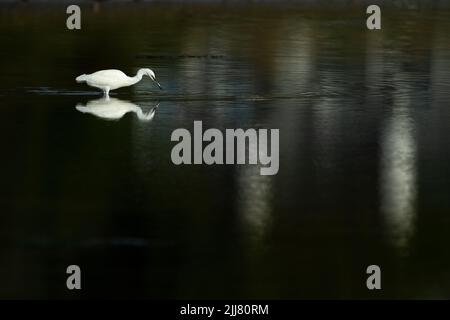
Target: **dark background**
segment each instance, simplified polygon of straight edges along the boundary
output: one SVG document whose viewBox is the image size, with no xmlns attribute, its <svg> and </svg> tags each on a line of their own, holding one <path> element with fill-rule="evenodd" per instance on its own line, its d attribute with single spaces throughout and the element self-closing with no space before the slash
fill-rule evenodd
<svg viewBox="0 0 450 320">
<path fill-rule="evenodd" d="M 382 8 L 382 31 L 367 31 L 365 8 L 360 2 L 264 4 L 208 3 L 83 3 L 81 31 L 67 31 L 65 5 L 28 3 L 0 4 L 0 109 L 2 113 L 0 166 L 2 181 L 0 200 L 0 297 L 5 298 L 261 298 L 284 299 L 307 298 L 448 298 L 450 294 L 449 217 L 450 166 L 449 162 L 450 13 L 445 2 L 400 2 Z M 177 128 L 193 129 L 193 120 L 202 120 L 205 128 L 280 128 L 280 170 L 277 176 L 259 176 L 259 166 L 174 166 L 170 160 L 171 132 Z M 132 87 L 114 91 L 112 97 L 135 104 L 147 112 L 160 103 L 152 122 L 140 121 L 132 111 L 119 120 L 110 121 L 76 111 L 75 106 L 100 98 L 95 89 L 74 82 L 77 75 L 113 67 L 133 75 L 140 67 L 152 67 L 165 90 L 161 93 L 147 79 Z M 72 292 L 66 289 L 66 266 L 77 263 L 82 269 L 82 291 Z M 377 263 L 382 269 L 382 291 L 366 290 L 366 266 Z"/>
</svg>

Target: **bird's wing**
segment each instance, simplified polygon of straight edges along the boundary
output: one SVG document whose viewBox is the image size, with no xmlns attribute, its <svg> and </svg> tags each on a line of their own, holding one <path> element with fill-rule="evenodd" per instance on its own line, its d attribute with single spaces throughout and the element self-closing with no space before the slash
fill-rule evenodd
<svg viewBox="0 0 450 320">
<path fill-rule="evenodd" d="M 125 80 L 128 78 L 122 71 L 118 70 L 110 69 L 112 70 L 104 70 L 98 71 L 89 75 L 89 79 L 88 81 L 96 84 L 97 85 L 109 85 L 113 82 Z"/>
</svg>

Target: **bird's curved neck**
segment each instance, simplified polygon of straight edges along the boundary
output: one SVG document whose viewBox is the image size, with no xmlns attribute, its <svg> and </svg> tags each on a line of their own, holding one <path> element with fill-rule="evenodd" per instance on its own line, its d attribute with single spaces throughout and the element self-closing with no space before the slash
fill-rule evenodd
<svg viewBox="0 0 450 320">
<path fill-rule="evenodd" d="M 140 81 L 145 73 L 143 70 L 139 70 L 134 77 L 130 77 L 130 79 L 132 83 L 133 84 L 134 84 Z"/>
</svg>

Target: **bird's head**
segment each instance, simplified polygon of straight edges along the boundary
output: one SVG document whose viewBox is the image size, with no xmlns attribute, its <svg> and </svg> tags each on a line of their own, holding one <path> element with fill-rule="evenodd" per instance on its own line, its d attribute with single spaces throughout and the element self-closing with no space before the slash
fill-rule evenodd
<svg viewBox="0 0 450 320">
<path fill-rule="evenodd" d="M 154 71 L 148 68 L 144 68 L 139 70 L 143 73 L 142 74 L 146 75 L 153 81 L 154 81 L 157 86 L 162 90 L 164 89 L 162 87 L 156 79 L 156 75 L 155 75 Z"/>
</svg>

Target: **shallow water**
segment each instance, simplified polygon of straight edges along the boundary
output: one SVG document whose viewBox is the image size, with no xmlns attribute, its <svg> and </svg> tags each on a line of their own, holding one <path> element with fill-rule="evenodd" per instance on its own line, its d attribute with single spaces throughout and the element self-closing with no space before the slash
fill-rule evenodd
<svg viewBox="0 0 450 320">
<path fill-rule="evenodd" d="M 450 11 L 390 11 L 383 15 L 383 31 L 366 32 L 360 10 L 334 11 L 253 7 L 128 5 L 124 6 L 83 7 L 82 31 L 65 29 L 65 7 L 40 8 L 25 6 L 1 8 L 0 90 L 2 153 L 2 191 L 0 201 L 0 298 L 37 298 L 118 297 L 179 298 L 450 298 L 450 254 L 446 245 L 450 240 L 450 105 Z M 177 128 L 193 128 L 193 120 L 202 120 L 204 128 L 280 128 L 280 172 L 275 176 L 260 176 L 256 166 L 174 166 L 170 159 L 172 131 Z M 132 75 L 141 67 L 152 67 L 165 90 L 160 92 L 149 80 L 112 93 L 115 103 L 132 110 L 113 120 L 75 109 L 77 105 L 85 106 L 102 97 L 93 89 L 74 82 L 76 75 L 113 67 Z M 72 263 L 82 267 L 83 287 L 82 294 L 67 291 L 65 268 Z M 383 290 L 373 293 L 366 289 L 366 267 L 372 263 L 381 266 Z M 137 108 L 144 114 L 154 111 L 153 119 L 139 119 Z"/>
</svg>

